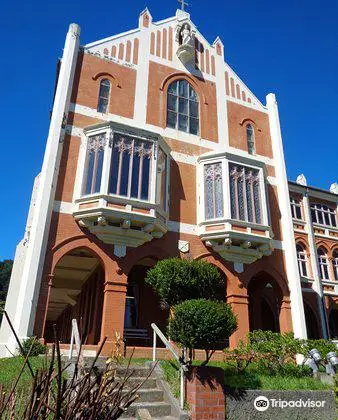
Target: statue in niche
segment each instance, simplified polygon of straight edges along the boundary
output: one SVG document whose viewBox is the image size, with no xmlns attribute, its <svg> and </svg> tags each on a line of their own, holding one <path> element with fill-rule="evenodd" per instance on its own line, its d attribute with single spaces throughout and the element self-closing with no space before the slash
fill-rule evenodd
<svg viewBox="0 0 338 420">
<path fill-rule="evenodd" d="M 177 55 L 184 65 L 194 62 L 195 57 L 195 33 L 191 29 L 190 25 L 188 23 L 184 23 L 181 27 L 181 25 L 178 26 L 176 34 L 176 38 L 179 44 L 177 51 Z"/>
<path fill-rule="evenodd" d="M 193 45 L 193 39 L 189 25 L 186 23 L 185 23 L 182 29 L 181 33 L 182 41 L 182 45 Z"/>
</svg>

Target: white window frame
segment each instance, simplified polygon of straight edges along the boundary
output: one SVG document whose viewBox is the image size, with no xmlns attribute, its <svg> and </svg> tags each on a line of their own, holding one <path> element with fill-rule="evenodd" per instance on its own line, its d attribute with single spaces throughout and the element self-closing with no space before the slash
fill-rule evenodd
<svg viewBox="0 0 338 420">
<path fill-rule="evenodd" d="M 296 220 L 303 220 L 303 214 L 301 201 L 300 201 L 295 198 L 291 196 L 290 199 L 290 203 L 292 218 Z M 296 208 L 299 208 L 301 217 L 299 219 L 297 216 Z"/>
<path fill-rule="evenodd" d="M 81 142 L 77 167 L 73 197 L 73 201 L 84 200 L 98 198 L 98 196 L 113 197 L 122 202 L 145 204 L 154 206 L 162 213 L 167 216 L 169 211 L 170 167 L 170 151 L 169 147 L 161 138 L 153 139 L 128 131 L 128 129 L 124 130 L 115 129 L 107 124 L 103 127 L 97 127 L 90 128 L 81 134 Z M 150 169 L 150 179 L 149 200 L 143 200 L 109 193 L 110 168 L 112 155 L 112 144 L 114 133 L 116 133 L 146 141 L 151 142 L 156 153 L 153 153 Z M 86 177 L 87 163 L 87 146 L 88 138 L 95 135 L 103 134 L 106 133 L 107 139 L 105 146 L 100 190 L 99 192 L 87 195 L 83 194 L 83 190 Z M 156 201 L 157 185 L 157 155 L 160 147 L 166 155 L 166 166 L 167 170 L 166 177 L 166 197 L 164 210 Z"/>
<path fill-rule="evenodd" d="M 234 160 L 233 158 L 229 158 L 225 153 L 218 156 L 208 158 L 206 157 L 200 160 L 197 172 L 197 188 L 200 193 L 199 198 L 198 213 L 197 218 L 199 223 L 209 223 L 232 220 L 238 220 L 238 222 L 247 224 L 248 225 L 267 226 L 269 225 L 266 189 L 264 171 L 262 167 L 249 163 L 244 162 L 241 160 Z M 255 170 L 257 170 L 259 175 L 260 192 L 261 216 L 261 222 L 259 224 L 238 219 L 232 219 L 231 213 L 230 192 L 230 186 L 229 165 L 233 164 Z M 208 219 L 208 221 L 205 216 L 205 194 L 204 171 L 204 165 L 213 164 L 222 162 L 223 200 L 223 218 Z"/>
<path fill-rule="evenodd" d="M 338 228 L 337 224 L 336 209 L 332 208 L 325 204 L 319 203 L 310 203 L 310 207 L 311 213 L 312 223 L 318 224 L 324 226 L 335 228 Z M 327 224 L 325 220 L 325 214 L 327 214 L 331 224 Z M 322 214 L 322 218 L 324 223 L 320 223 L 318 215 L 320 213 Z M 316 218 L 316 220 L 313 220 L 313 218 L 312 213 L 315 212 Z M 335 222 L 335 224 L 332 223 L 332 218 Z M 324 208 L 322 207 L 326 207 L 326 209 Z"/>
<path fill-rule="evenodd" d="M 330 281 L 330 268 L 327 252 L 324 248 L 319 248 L 317 251 L 318 257 L 319 269 L 320 279 L 325 281 L 326 280 Z M 319 255 L 319 249 L 324 249 L 322 250 L 326 253 L 323 255 Z M 325 275 L 325 271 L 326 271 L 324 267 L 328 268 L 327 269 L 327 276 Z"/>
<path fill-rule="evenodd" d="M 297 257 L 299 272 L 302 277 L 308 277 L 308 260 L 306 250 L 303 246 L 303 245 L 299 243 L 297 244 L 296 245 Z M 298 251 L 297 246 L 300 246 L 302 249 L 302 251 Z M 302 263 L 305 263 L 305 274 L 304 272 Z"/>
</svg>

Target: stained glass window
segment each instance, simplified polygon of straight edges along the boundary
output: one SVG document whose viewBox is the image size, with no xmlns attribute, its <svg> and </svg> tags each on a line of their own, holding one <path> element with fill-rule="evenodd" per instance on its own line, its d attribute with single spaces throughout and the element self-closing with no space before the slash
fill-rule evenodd
<svg viewBox="0 0 338 420">
<path fill-rule="evenodd" d="M 108 109 L 109 98 L 110 92 L 110 81 L 106 79 L 103 79 L 100 84 L 99 95 L 97 111 L 103 113 L 107 113 Z"/>
<path fill-rule="evenodd" d="M 189 83 L 185 80 L 178 80 L 171 83 L 168 88 L 167 101 L 167 126 L 182 131 L 197 135 L 199 134 L 199 106 L 197 94 Z"/>
<path fill-rule="evenodd" d="M 229 165 L 230 187 L 231 211 L 231 218 L 259 224 L 262 223 L 261 208 L 261 199 L 259 175 L 259 171 L 251 168 L 231 163 Z"/>
<path fill-rule="evenodd" d="M 110 174 L 109 193 L 130 198 L 134 198 L 148 201 L 150 197 L 151 167 L 153 152 L 153 143 L 148 141 L 134 138 L 130 136 L 115 133 L 113 141 Z"/>
<path fill-rule="evenodd" d="M 87 145 L 86 168 L 85 180 L 84 185 L 83 194 L 92 194 L 100 192 L 102 173 L 103 162 L 104 154 L 104 150 L 106 143 L 106 133 L 102 133 L 102 134 L 91 136 L 88 139 Z"/>
<path fill-rule="evenodd" d="M 205 196 L 205 219 L 208 220 L 223 217 L 223 194 L 222 171 L 222 164 L 219 162 L 212 164 L 206 164 L 204 167 L 204 174 Z"/>
</svg>

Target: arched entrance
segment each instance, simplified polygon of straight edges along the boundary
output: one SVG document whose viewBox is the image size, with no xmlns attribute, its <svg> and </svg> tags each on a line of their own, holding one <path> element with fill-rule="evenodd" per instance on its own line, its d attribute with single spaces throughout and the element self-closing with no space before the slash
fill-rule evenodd
<svg viewBox="0 0 338 420">
<path fill-rule="evenodd" d="M 321 338 L 320 335 L 317 318 L 312 308 L 309 304 L 304 301 L 304 311 L 306 323 L 307 331 L 307 335 L 309 339 L 317 339 Z"/>
<path fill-rule="evenodd" d="M 128 284 L 127 288 L 125 312 L 124 331 L 124 338 L 127 345 L 136 346 L 150 346 L 152 341 L 152 332 L 151 323 L 155 323 L 166 335 L 166 329 L 168 324 L 169 314 L 168 308 L 163 308 L 160 299 L 152 287 L 145 283 L 146 274 L 149 269 L 154 266 L 156 262 L 151 258 L 144 258 L 134 265 L 128 276 Z"/>
<path fill-rule="evenodd" d="M 60 341 L 62 343 L 69 343 L 71 334 L 71 319 L 77 319 L 83 344 L 97 344 L 100 340 L 103 301 L 104 271 L 101 261 L 92 253 L 86 249 L 78 248 L 68 253 L 61 258 L 55 267 L 49 299 L 46 320 L 44 337 L 48 343 L 53 340 L 53 324 L 56 324 Z"/>
<path fill-rule="evenodd" d="M 280 325 L 279 320 L 283 295 L 282 291 L 279 285 L 271 276 L 266 273 L 260 273 L 251 279 L 248 287 L 249 305 L 249 319 L 250 331 L 259 330 L 269 330 L 275 332 L 280 332 Z"/>
<path fill-rule="evenodd" d="M 338 309 L 332 309 L 330 312 L 329 318 L 330 334 L 332 339 L 338 339 Z"/>
</svg>

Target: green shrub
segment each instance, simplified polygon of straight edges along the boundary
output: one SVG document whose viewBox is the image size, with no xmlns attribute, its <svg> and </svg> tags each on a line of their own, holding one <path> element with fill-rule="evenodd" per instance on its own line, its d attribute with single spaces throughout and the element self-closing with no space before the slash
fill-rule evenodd
<svg viewBox="0 0 338 420">
<path fill-rule="evenodd" d="M 36 337 L 32 336 L 24 340 L 21 345 L 22 345 L 22 351 L 20 348 L 19 351 L 22 356 L 27 356 L 28 352 L 30 356 L 37 356 L 41 354 L 45 354 L 47 351 L 47 346 L 44 345 L 40 343 Z"/>
<path fill-rule="evenodd" d="M 310 340 L 304 341 L 303 346 L 303 353 L 306 357 L 308 355 L 309 351 L 313 349 L 317 349 L 320 353 L 322 357 L 322 358 L 326 360 L 326 355 L 330 352 L 337 352 L 337 346 L 332 341 L 323 339 L 319 339 L 315 340 Z"/>
<path fill-rule="evenodd" d="M 242 340 L 240 340 L 237 346 L 237 348 L 233 349 L 224 349 L 226 361 L 234 365 L 238 373 L 243 373 L 251 364 L 257 360 L 257 353 L 253 349 L 250 342 L 245 342 Z"/>
<path fill-rule="evenodd" d="M 274 373 L 283 372 L 283 366 L 287 363 L 294 363 L 297 354 L 302 353 L 303 347 L 303 343 L 301 340 L 295 339 L 293 333 L 286 333 L 282 334 L 269 331 L 263 331 L 259 330 L 248 333 L 248 339 L 253 351 L 257 354 L 257 361 L 263 370 L 269 371 Z"/>
<path fill-rule="evenodd" d="M 203 299 L 195 299 L 182 302 L 174 307 L 174 316 L 169 323 L 168 332 L 171 339 L 182 346 L 190 350 L 190 355 L 193 349 L 203 349 L 206 353 L 206 359 L 204 363 L 207 364 L 215 350 L 215 347 L 220 341 L 230 337 L 237 327 L 237 319 L 230 306 L 222 302 Z"/>
<path fill-rule="evenodd" d="M 222 300 L 225 296 L 225 284 L 217 268 L 210 263 L 200 260 L 188 260 L 176 258 L 172 258 L 160 261 L 152 268 L 148 272 L 145 281 L 152 286 L 165 304 L 170 307 L 189 299 L 196 299 L 203 298 L 215 300 Z"/>
</svg>

